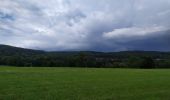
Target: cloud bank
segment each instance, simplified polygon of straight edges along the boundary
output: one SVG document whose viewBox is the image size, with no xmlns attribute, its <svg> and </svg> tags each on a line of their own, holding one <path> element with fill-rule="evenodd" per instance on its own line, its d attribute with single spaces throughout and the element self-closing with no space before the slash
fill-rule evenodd
<svg viewBox="0 0 170 100">
<path fill-rule="evenodd" d="M 27 48 L 47 50 L 85 50 L 108 51 L 136 50 L 147 50 L 170 51 L 170 1 L 168 0 L 1 0 L 0 7 L 0 44 L 4 44 Z"/>
</svg>

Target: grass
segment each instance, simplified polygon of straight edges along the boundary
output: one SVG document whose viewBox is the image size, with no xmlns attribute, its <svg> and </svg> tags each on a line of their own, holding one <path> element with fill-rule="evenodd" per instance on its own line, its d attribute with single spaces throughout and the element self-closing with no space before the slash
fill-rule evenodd
<svg viewBox="0 0 170 100">
<path fill-rule="evenodd" d="M 30 68 L 8 67 L 0 67 L 0 100 L 170 100 L 170 70 L 166 69 L 155 69 L 151 70 L 137 69 L 105 69 L 71 68 Z"/>
</svg>

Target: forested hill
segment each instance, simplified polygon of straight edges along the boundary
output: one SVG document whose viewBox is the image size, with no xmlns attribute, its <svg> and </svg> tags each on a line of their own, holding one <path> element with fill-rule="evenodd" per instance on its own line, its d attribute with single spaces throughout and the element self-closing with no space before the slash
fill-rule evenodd
<svg viewBox="0 0 170 100">
<path fill-rule="evenodd" d="M 15 66 L 23 66 L 31 67 L 29 66 L 42 67 L 99 67 L 118 68 L 170 68 L 170 52 L 165 52 L 145 51 L 134 51 L 114 52 L 107 52 L 109 53 L 101 52 L 81 51 L 54 52 L 48 52 L 44 51 L 27 49 L 15 47 L 4 45 L 0 45 L 0 65 Z"/>
<path fill-rule="evenodd" d="M 3 56 L 1 55 L 8 56 L 21 55 L 32 55 L 43 54 L 46 52 L 38 50 L 34 50 L 22 48 L 16 47 L 5 45 L 0 45 L 0 55 Z"/>
</svg>

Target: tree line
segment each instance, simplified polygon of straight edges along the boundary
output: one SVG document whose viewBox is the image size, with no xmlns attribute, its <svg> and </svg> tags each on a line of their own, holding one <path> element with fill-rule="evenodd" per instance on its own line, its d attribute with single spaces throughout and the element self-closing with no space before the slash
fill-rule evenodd
<svg viewBox="0 0 170 100">
<path fill-rule="evenodd" d="M 19 48 L 6 46 L 0 46 L 0 65 L 4 66 L 9 66 L 28 67 L 76 67 L 105 68 L 170 68 L 170 53 L 166 52 L 156 52 L 136 51 L 116 52 L 105 53 L 103 52 L 87 52 L 89 51 L 83 52 L 49 52 L 41 51 L 26 49 Z"/>
</svg>

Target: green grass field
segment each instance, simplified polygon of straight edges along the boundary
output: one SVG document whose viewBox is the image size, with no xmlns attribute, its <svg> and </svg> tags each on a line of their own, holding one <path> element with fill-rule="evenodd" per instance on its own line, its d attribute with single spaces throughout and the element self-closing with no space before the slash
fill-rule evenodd
<svg viewBox="0 0 170 100">
<path fill-rule="evenodd" d="M 0 100 L 170 100 L 170 70 L 166 69 L 162 70 L 158 69 L 149 70 L 139 69 L 106 69 L 70 68 L 29 68 L 7 67 L 0 67 Z"/>
</svg>

